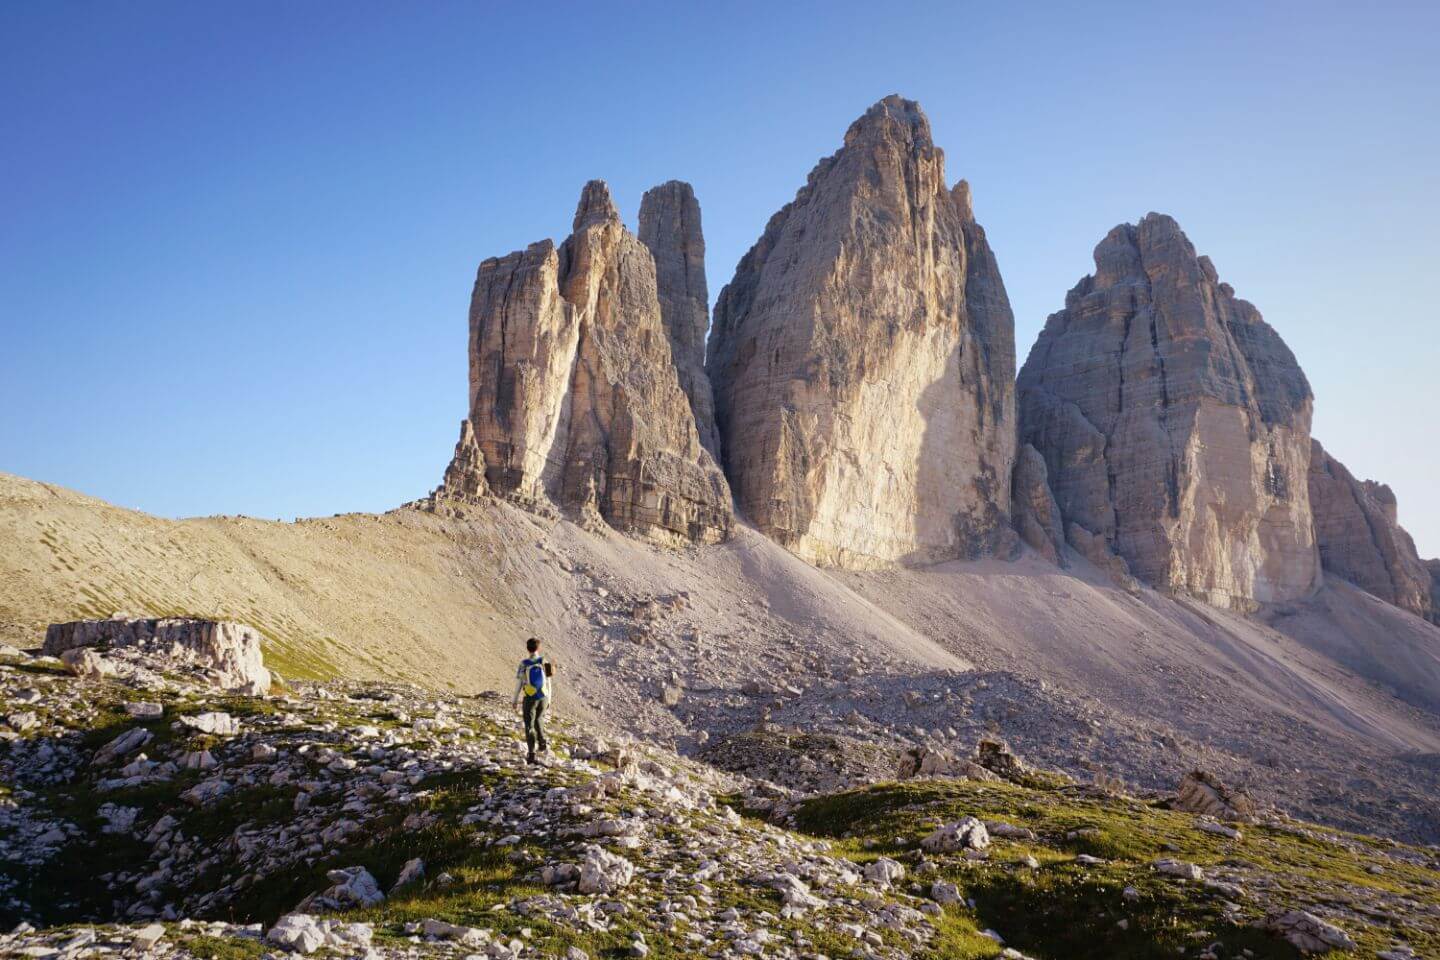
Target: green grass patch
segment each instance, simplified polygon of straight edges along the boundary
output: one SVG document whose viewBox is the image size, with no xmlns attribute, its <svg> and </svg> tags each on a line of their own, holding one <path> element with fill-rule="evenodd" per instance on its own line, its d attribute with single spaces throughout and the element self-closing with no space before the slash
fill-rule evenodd
<svg viewBox="0 0 1440 960">
<path fill-rule="evenodd" d="M 1248 949 L 1255 958 L 1290 958 L 1297 955 L 1288 945 L 1251 925 L 1265 906 L 1336 902 L 1364 914 L 1378 895 L 1397 895 L 1440 908 L 1440 871 L 1383 858 L 1382 848 L 1397 845 L 1315 828 L 1314 835 L 1246 824 L 1238 841 L 1197 830 L 1195 817 L 1144 801 L 1100 796 L 1079 785 L 1036 789 L 1012 784 L 958 780 L 918 780 L 882 784 L 811 799 L 795 810 L 795 825 L 805 833 L 836 839 L 837 852 L 862 862 L 880 855 L 904 856 L 933 828 L 968 815 L 1025 826 L 1037 834 L 1034 842 L 997 841 L 983 863 L 940 857 L 944 872 L 977 905 L 972 918 L 963 910 L 941 922 L 942 937 L 957 940 L 945 949 L 955 956 L 988 956 L 988 947 L 974 940 L 972 927 L 999 929 L 1014 947 L 1037 956 L 1101 960 L 1173 957 L 1219 941 L 1227 957 Z M 1150 862 L 1161 856 L 1185 860 L 1211 870 L 1242 867 L 1267 893 L 1263 903 L 1246 901 L 1237 915 L 1226 914 L 1219 894 L 1155 874 Z M 1364 925 L 1342 923 L 1365 949 L 1384 949 L 1395 937 L 1407 941 L 1421 955 L 1440 950 L 1435 934 L 1405 926 Z M 1108 862 L 1086 867 L 1074 861 L 1082 852 Z M 1034 871 L 1018 864 L 1028 854 L 1041 863 Z M 1376 875 L 1367 868 L 1382 861 L 1384 871 Z M 1126 886 L 1139 895 L 1123 896 Z"/>
</svg>

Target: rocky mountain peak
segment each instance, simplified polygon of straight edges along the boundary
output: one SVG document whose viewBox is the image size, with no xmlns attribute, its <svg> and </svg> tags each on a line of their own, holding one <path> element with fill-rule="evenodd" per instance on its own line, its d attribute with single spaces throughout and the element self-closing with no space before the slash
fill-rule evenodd
<svg viewBox="0 0 1440 960">
<path fill-rule="evenodd" d="M 1011 548 L 1007 516 L 1013 455 L 1013 316 L 985 237 L 946 184 L 943 155 L 931 142 L 928 122 L 916 103 L 892 96 L 874 105 L 848 129 L 843 149 L 818 163 L 792 202 L 775 215 L 717 300 L 707 359 L 727 470 L 741 509 L 760 529 L 811 562 L 850 567 L 929 562 Z"/>
<path fill-rule="evenodd" d="M 674 179 L 645 192 L 640 209 L 639 237 L 655 259 L 657 289 L 663 322 L 681 384 L 691 404 L 702 444 L 718 459 L 721 443 L 714 422 L 713 390 L 705 369 L 705 339 L 709 324 L 709 299 L 705 268 L 705 251 L 700 207 L 690 184 Z"/>
<path fill-rule="evenodd" d="M 582 189 L 572 226 L 572 231 L 578 233 L 591 224 L 607 222 L 620 222 L 620 216 L 611 196 L 607 182 L 596 179 L 587 182 Z"/>
<path fill-rule="evenodd" d="M 859 143 L 890 139 L 907 141 L 914 144 L 917 149 L 934 149 L 928 118 L 917 102 L 892 94 L 875 103 L 847 129 L 844 142 L 847 148 Z"/>
<path fill-rule="evenodd" d="M 1236 298 L 1171 217 L 1155 213 L 1112 229 L 1095 249 L 1096 271 L 1069 292 L 1064 309 L 1051 317 L 1020 373 L 1021 440 L 1041 452 L 1066 529 L 1092 547 L 1096 537 L 1126 561 L 1134 575 L 1156 586 L 1236 608 L 1305 596 L 1318 584 L 1319 569 L 1304 478 L 1310 465 L 1311 390 L 1292 353 L 1251 304 Z"/>
<path fill-rule="evenodd" d="M 951 191 L 951 198 L 962 221 L 968 224 L 974 222 L 973 200 L 970 186 L 967 180 L 961 178 L 954 186 Z"/>
<path fill-rule="evenodd" d="M 592 180 L 582 190 L 573 233 L 558 249 L 549 240 L 481 264 L 472 299 L 470 322 L 470 431 L 464 428 L 442 494 L 489 492 L 531 505 L 551 504 L 635 535 L 661 542 L 711 542 L 728 537 L 731 520 L 729 489 L 711 453 L 701 444 L 694 416 L 673 360 L 658 293 L 656 263 L 648 248 L 623 226 L 604 181 Z"/>
</svg>

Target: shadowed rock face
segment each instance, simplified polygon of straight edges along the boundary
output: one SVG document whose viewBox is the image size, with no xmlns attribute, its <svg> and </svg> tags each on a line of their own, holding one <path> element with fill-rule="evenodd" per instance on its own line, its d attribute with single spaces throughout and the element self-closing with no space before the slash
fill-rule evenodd
<svg viewBox="0 0 1440 960">
<path fill-rule="evenodd" d="M 811 562 L 848 567 L 931 562 L 1014 547 L 1007 515 L 1014 445 L 1013 316 L 984 233 L 971 217 L 968 187 L 946 188 L 943 154 L 931 141 L 929 124 L 916 103 L 889 96 L 850 126 L 842 150 L 818 163 L 794 201 L 776 213 L 717 300 L 707 359 L 726 467 L 742 513 L 768 535 Z"/>
<path fill-rule="evenodd" d="M 600 517 L 619 530 L 662 542 L 713 542 L 727 537 L 732 519 L 728 486 L 711 455 L 700 443 L 690 405 L 677 376 L 657 294 L 655 261 L 646 247 L 623 227 L 604 182 L 592 181 L 584 188 L 570 237 L 557 249 L 549 240 L 481 264 L 472 299 L 470 319 L 470 417 L 474 442 L 463 435 L 450 474 L 460 478 L 482 463 L 489 491 L 521 501 L 548 502 Z"/>
<path fill-rule="evenodd" d="M 1051 488 L 1068 527 L 1103 539 L 1139 578 L 1157 587 L 1243 610 L 1257 602 L 1289 600 L 1310 593 L 1319 582 L 1320 568 L 1312 530 L 1306 475 L 1309 469 L 1312 397 L 1308 383 L 1289 349 L 1251 304 L 1237 298 L 1169 217 L 1151 213 L 1138 224 L 1116 227 L 1095 249 L 1096 271 L 1069 292 L 1064 309 L 1051 316 L 1018 379 L 1022 442 L 1031 443 L 1045 457 Z"/>
<path fill-rule="evenodd" d="M 1026 444 L 1020 448 L 1014 467 L 1013 478 L 1012 520 L 1021 540 L 1053 563 L 1063 567 L 1068 565 L 1065 555 L 1064 523 L 1049 487 L 1045 460 L 1033 446 Z"/>
<path fill-rule="evenodd" d="M 1436 561 L 1421 561 L 1411 536 L 1398 524 L 1397 502 L 1389 486 L 1372 481 L 1357 481 L 1347 468 L 1313 440 L 1308 484 L 1318 546 L 1324 570 L 1351 582 L 1379 598 L 1440 625 L 1440 606 L 1437 602 Z"/>
<path fill-rule="evenodd" d="M 655 258 L 657 289 L 663 323 L 681 386 L 690 401 L 701 443 L 718 459 L 720 455 L 719 435 L 715 429 L 713 391 L 704 367 L 706 334 L 709 324 L 709 298 L 704 263 L 705 251 L 699 204 L 689 183 L 670 181 L 646 192 L 641 203 L 638 236 Z"/>
</svg>

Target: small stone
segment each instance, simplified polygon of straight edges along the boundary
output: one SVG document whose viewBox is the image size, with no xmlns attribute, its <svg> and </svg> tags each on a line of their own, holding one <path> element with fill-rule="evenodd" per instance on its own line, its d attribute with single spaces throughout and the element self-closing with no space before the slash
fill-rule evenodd
<svg viewBox="0 0 1440 960">
<path fill-rule="evenodd" d="M 921 847 L 928 852 L 937 853 L 953 852 L 959 850 L 980 850 L 990 846 L 990 837 L 985 824 L 976 818 L 968 816 L 956 822 L 945 825 L 931 833 L 921 840 Z"/>
<path fill-rule="evenodd" d="M 293 952 L 309 954 L 320 948 L 325 942 L 325 932 L 314 917 L 306 914 L 292 913 L 281 917 L 265 936 L 267 940 Z"/>
<path fill-rule="evenodd" d="M 945 881 L 936 881 L 931 885 L 930 892 L 931 898 L 940 904 L 945 905 L 959 903 L 961 898 L 957 884 Z"/>
<path fill-rule="evenodd" d="M 628 885 L 634 877 L 634 866 L 629 860 L 611 853 L 597 846 L 589 846 L 586 851 L 586 857 L 581 866 L 577 889 L 581 893 L 595 894 L 610 894 Z"/>
<path fill-rule="evenodd" d="M 1195 864 L 1175 859 L 1164 858 L 1154 861 L 1153 865 L 1157 872 L 1169 876 L 1190 880 L 1199 880 L 1203 878 L 1203 870 Z"/>
<path fill-rule="evenodd" d="M 396 891 L 421 881 L 425 875 L 425 864 L 422 858 L 412 858 L 405 863 L 390 892 L 392 897 Z"/>
<path fill-rule="evenodd" d="M 1352 950 L 1356 948 L 1355 942 L 1344 930 L 1304 910 L 1291 910 L 1269 915 L 1260 922 L 1260 926 L 1282 936 L 1294 947 L 1304 953 L 1323 953 L 1333 949 Z"/>
<path fill-rule="evenodd" d="M 195 715 L 179 717 L 179 724 L 207 734 L 225 736 L 235 735 L 240 732 L 240 721 L 225 712 L 208 712 Z"/>
<path fill-rule="evenodd" d="M 864 872 L 865 878 L 882 885 L 888 885 L 902 878 L 905 873 L 905 868 L 899 863 L 891 858 L 881 857 L 866 866 Z"/>
<path fill-rule="evenodd" d="M 164 925 L 160 923 L 151 923 L 137 931 L 131 945 L 132 949 L 143 952 L 151 950 L 165 935 L 166 931 Z"/>
</svg>

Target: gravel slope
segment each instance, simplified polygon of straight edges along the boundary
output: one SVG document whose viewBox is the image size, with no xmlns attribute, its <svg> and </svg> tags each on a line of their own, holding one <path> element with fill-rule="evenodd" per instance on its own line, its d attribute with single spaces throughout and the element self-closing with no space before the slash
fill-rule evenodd
<svg viewBox="0 0 1440 960">
<path fill-rule="evenodd" d="M 444 516 L 416 509 L 280 523 L 229 517 L 169 521 L 118 508 L 60 488 L 0 473 L 0 642 L 36 647 L 45 623 L 86 616 L 186 613 L 248 621 L 266 633 L 268 661 L 283 674 L 405 681 L 461 692 L 509 691 L 516 652 L 525 635 L 540 634 L 561 668 L 557 710 L 606 730 L 621 729 L 689 751 L 765 724 L 852 733 L 889 750 L 923 737 L 967 750 L 979 729 L 1011 737 L 1046 762 L 1084 776 L 1091 768 L 1154 787 L 1198 763 L 1249 783 L 1271 801 L 1318 819 L 1429 841 L 1440 839 L 1439 629 L 1341 584 L 1327 587 L 1316 599 L 1248 618 L 1146 592 L 1132 598 L 1079 559 L 1064 572 L 1037 559 L 946 564 L 926 569 L 837 574 L 813 569 L 747 528 L 724 545 L 671 552 L 496 502 Z M 915 687 L 938 699 L 918 714 L 903 696 Z M 975 667 L 990 684 L 977 696 Z"/>
</svg>

